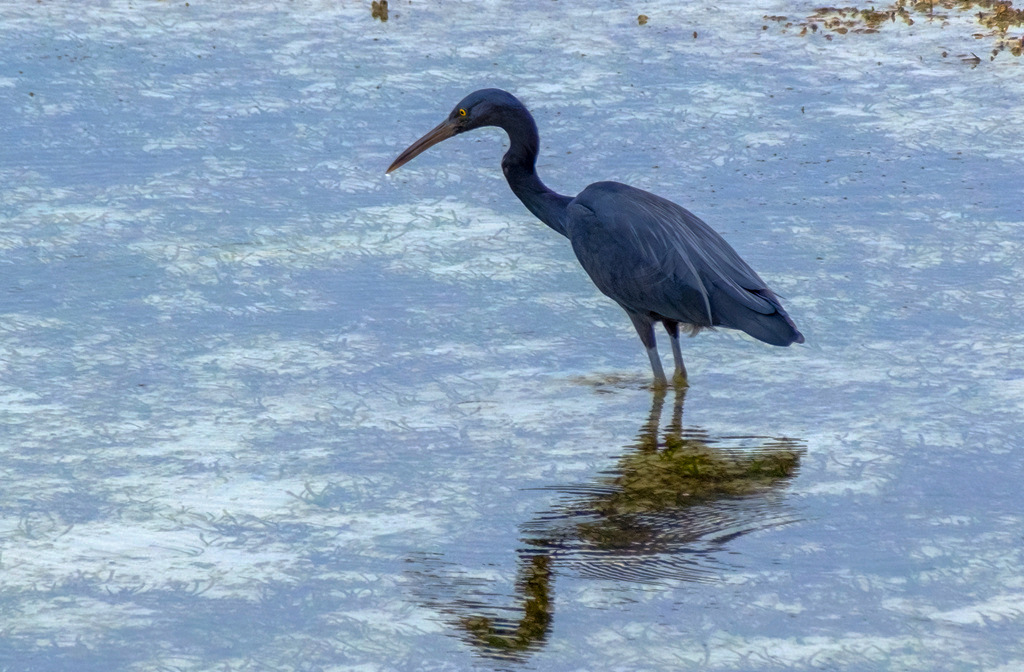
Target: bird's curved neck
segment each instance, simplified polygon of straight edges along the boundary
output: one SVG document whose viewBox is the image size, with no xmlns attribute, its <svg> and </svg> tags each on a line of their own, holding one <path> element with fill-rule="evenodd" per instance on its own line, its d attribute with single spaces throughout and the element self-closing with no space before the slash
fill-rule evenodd
<svg viewBox="0 0 1024 672">
<path fill-rule="evenodd" d="M 536 174 L 535 165 L 539 149 L 539 138 L 535 122 L 527 110 L 521 109 L 518 113 L 502 120 L 499 126 L 507 132 L 511 146 L 502 159 L 503 172 L 513 192 L 533 214 L 555 231 L 565 236 L 564 216 L 571 198 L 557 193 L 546 187 Z"/>
</svg>

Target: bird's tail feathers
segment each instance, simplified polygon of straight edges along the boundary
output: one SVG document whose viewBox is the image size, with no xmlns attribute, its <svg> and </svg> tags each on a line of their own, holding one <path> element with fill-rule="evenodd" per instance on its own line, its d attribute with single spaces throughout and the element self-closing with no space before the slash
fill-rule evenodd
<svg viewBox="0 0 1024 672">
<path fill-rule="evenodd" d="M 712 297 L 712 304 L 715 309 L 715 324 L 725 327 L 740 330 L 761 341 L 778 346 L 786 346 L 796 343 L 803 343 L 805 339 L 792 320 L 774 297 L 774 295 L 763 294 L 759 292 L 758 296 L 770 304 L 769 312 L 761 312 L 752 309 L 734 300 L 717 300 Z"/>
<path fill-rule="evenodd" d="M 783 312 L 778 312 L 766 315 L 750 311 L 735 325 L 726 325 L 724 321 L 722 326 L 732 326 L 743 331 L 753 337 L 769 344 L 779 346 L 788 346 L 794 343 L 803 343 L 805 339 L 789 316 Z"/>
</svg>

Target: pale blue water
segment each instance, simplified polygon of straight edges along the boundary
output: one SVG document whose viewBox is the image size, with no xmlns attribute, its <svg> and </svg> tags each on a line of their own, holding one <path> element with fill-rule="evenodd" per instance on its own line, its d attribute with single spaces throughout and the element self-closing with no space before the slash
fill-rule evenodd
<svg viewBox="0 0 1024 672">
<path fill-rule="evenodd" d="M 893 23 L 875 35 L 799 36 L 762 15 L 809 16 L 814 5 L 663 8 L 560 2 L 393 3 L 387 24 L 372 19 L 369 4 L 297 2 L 236 7 L 204 3 L 0 3 L 0 544 L 0 670 L 454 670 L 473 669 L 768 670 L 1015 670 L 1023 667 L 1022 495 L 1024 248 L 1022 61 L 971 37 L 972 21 Z M 652 397 L 647 360 L 624 313 L 591 286 L 564 240 L 532 219 L 500 178 L 501 133 L 492 129 L 448 141 L 386 178 L 385 166 L 470 91 L 487 85 L 511 89 L 533 109 L 542 135 L 541 177 L 567 194 L 601 178 L 623 180 L 681 202 L 717 228 L 783 297 L 809 342 L 783 350 L 726 331 L 684 342 L 692 386 L 683 399 Z M 696 465 L 745 473 L 706 493 L 682 472 Z M 958 57 L 974 50 L 985 56 L 974 69 Z M 779 468 L 752 476 L 755 459 Z"/>
</svg>

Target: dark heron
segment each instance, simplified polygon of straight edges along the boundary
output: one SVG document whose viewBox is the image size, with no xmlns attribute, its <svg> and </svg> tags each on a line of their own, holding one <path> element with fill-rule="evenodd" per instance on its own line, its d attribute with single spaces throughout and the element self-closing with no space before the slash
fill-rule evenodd
<svg viewBox="0 0 1024 672">
<path fill-rule="evenodd" d="M 607 181 L 591 184 L 574 198 L 553 192 L 542 183 L 534 170 L 540 141 L 533 117 L 518 99 L 504 90 L 486 89 L 469 94 L 450 112 L 448 118 L 401 153 L 386 171 L 392 172 L 432 146 L 459 133 L 486 126 L 496 126 L 507 132 L 511 144 L 500 165 L 513 192 L 536 217 L 569 240 L 581 265 L 601 292 L 616 301 L 628 314 L 648 353 L 657 387 L 668 385 L 657 350 L 654 325 L 661 321 L 670 336 L 675 365 L 675 383 L 685 385 L 686 377 L 679 341 L 680 326 L 693 336 L 701 330 L 718 326 L 740 330 L 759 340 L 779 347 L 805 341 L 781 304 L 778 297 L 721 236 L 688 210 L 668 200 L 624 184 Z"/>
</svg>

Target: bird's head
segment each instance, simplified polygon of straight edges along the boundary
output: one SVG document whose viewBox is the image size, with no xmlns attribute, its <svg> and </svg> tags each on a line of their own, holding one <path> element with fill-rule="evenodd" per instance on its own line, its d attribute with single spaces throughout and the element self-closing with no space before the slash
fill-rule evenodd
<svg viewBox="0 0 1024 672">
<path fill-rule="evenodd" d="M 390 173 L 405 164 L 430 147 L 458 134 L 485 126 L 500 126 L 503 119 L 511 109 L 525 109 L 513 95 L 500 89 L 482 89 L 469 94 L 455 106 L 444 121 L 415 142 L 399 155 L 385 172 Z"/>
</svg>

